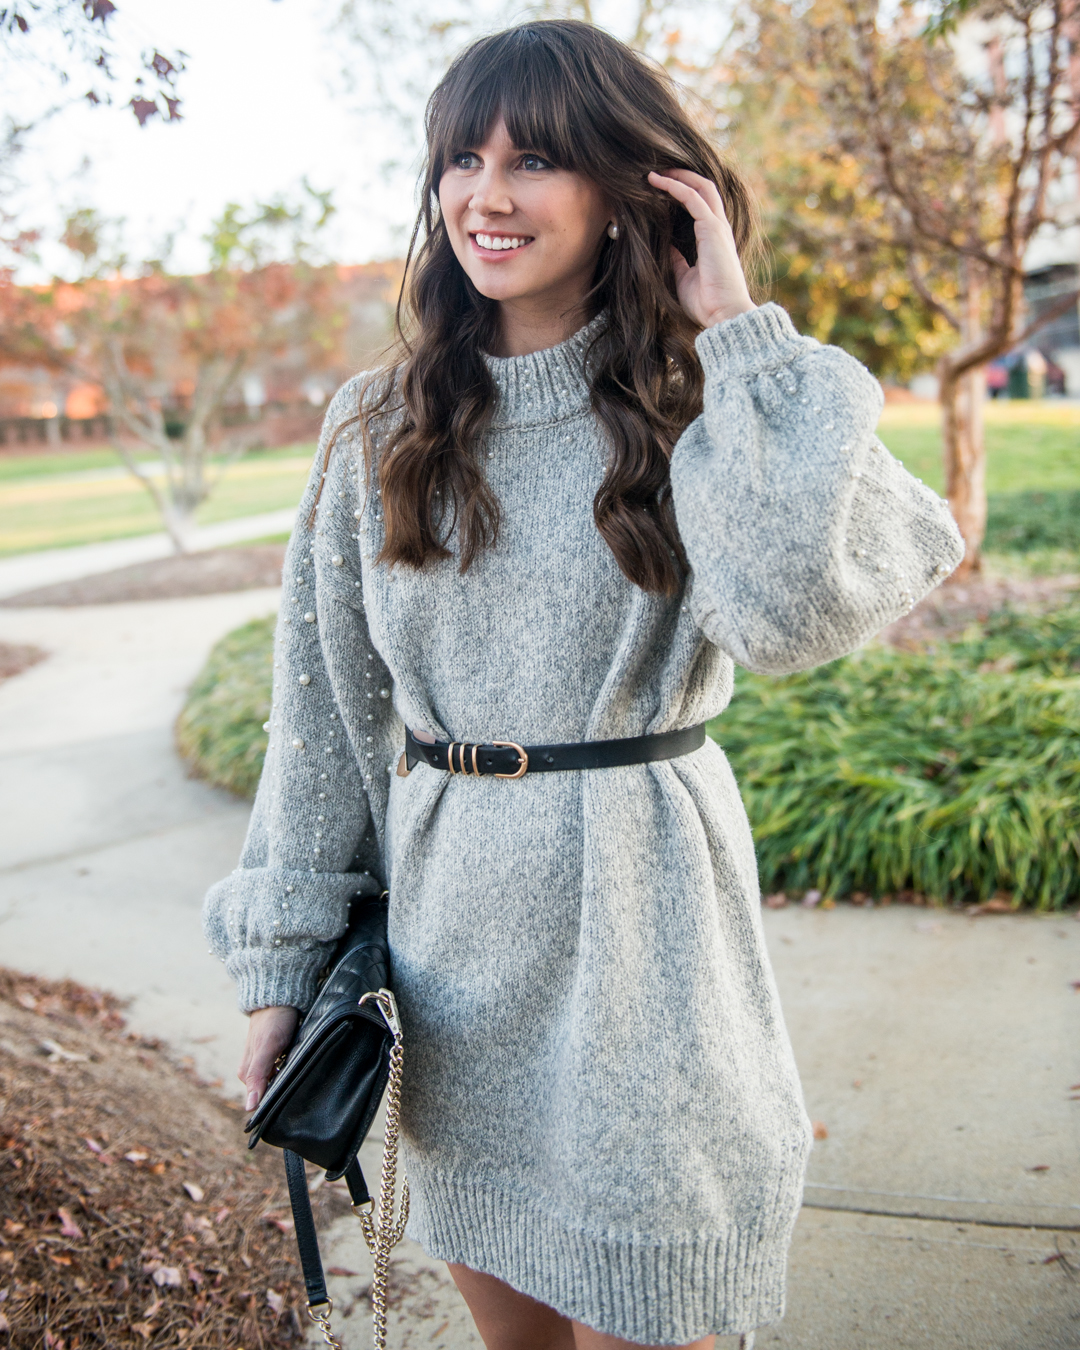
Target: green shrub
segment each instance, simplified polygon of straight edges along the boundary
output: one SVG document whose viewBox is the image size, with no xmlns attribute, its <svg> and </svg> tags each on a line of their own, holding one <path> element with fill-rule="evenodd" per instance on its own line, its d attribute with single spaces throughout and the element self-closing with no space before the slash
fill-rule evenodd
<svg viewBox="0 0 1080 1350">
<path fill-rule="evenodd" d="M 828 896 L 913 890 L 939 900 L 981 900 L 1005 890 L 1019 903 L 1052 910 L 1080 900 L 1080 600 L 1040 617 L 1004 611 L 938 651 L 916 654 L 874 646 L 810 673 L 777 679 L 738 672 L 736 699 L 709 729 L 731 758 L 753 824 L 763 888 L 798 892 L 815 886 Z M 255 792 L 267 741 L 262 729 L 270 708 L 273 619 L 249 623 L 217 643 L 193 687 L 177 728 L 178 745 L 201 775 L 247 797 Z"/>
<path fill-rule="evenodd" d="M 192 686 L 176 727 L 177 747 L 198 775 L 243 796 L 253 797 L 257 787 L 268 740 L 262 727 L 270 715 L 274 616 L 250 622 L 228 634 L 215 645 L 205 665 Z"/>
<path fill-rule="evenodd" d="M 939 900 L 984 900 L 998 891 L 1011 892 L 1016 903 L 1054 910 L 1080 898 L 1080 604 L 1037 618 L 1006 612 L 938 652 L 909 653 L 874 646 L 811 673 L 776 679 L 740 673 L 736 699 L 710 730 L 732 760 L 753 826 L 763 887 L 769 890 L 819 889 L 827 896 L 914 890 Z"/>
</svg>

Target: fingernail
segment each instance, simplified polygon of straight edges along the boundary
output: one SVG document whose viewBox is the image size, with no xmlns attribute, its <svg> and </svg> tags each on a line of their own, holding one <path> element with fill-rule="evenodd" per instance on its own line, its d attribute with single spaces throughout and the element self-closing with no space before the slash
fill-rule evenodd
<svg viewBox="0 0 1080 1350">
<path fill-rule="evenodd" d="M 247 1095 L 245 1109 L 251 1111 L 258 1105 L 259 1095 L 257 1089 L 251 1089 Z"/>
</svg>

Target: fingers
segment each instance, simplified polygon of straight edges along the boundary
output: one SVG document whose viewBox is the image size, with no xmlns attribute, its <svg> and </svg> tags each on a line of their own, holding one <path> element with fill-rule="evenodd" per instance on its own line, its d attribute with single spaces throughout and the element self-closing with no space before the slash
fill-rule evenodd
<svg viewBox="0 0 1080 1350">
<path fill-rule="evenodd" d="M 713 180 L 686 169 L 673 169 L 669 171 L 671 176 L 695 188 L 716 211 L 726 216 L 726 210 L 718 186 Z"/>
<path fill-rule="evenodd" d="M 727 216 L 722 197 L 715 183 L 701 175 L 685 169 L 673 169 L 664 174 L 650 171 L 648 178 L 653 185 L 666 191 L 682 204 L 696 220 L 705 219 L 711 214 L 727 222 Z"/>
<path fill-rule="evenodd" d="M 254 1110 L 268 1087 L 272 1068 L 282 1049 L 271 1042 L 258 1047 L 251 1056 L 240 1076 L 248 1088 L 245 1105 L 247 1110 Z"/>
<path fill-rule="evenodd" d="M 681 204 L 695 220 L 707 220 L 714 213 L 701 194 L 691 186 L 682 182 L 678 179 L 652 171 L 647 177 L 652 185 L 665 191 Z"/>
<path fill-rule="evenodd" d="M 250 1016 L 246 1044 L 237 1075 L 248 1088 L 245 1103 L 246 1110 L 254 1110 L 267 1089 L 274 1064 L 281 1053 L 288 1048 L 298 1021 L 298 1012 L 295 1008 L 277 1007 L 256 1010 Z"/>
<path fill-rule="evenodd" d="M 252 1111 L 257 1107 L 268 1085 L 268 1077 L 254 1078 L 248 1085 L 249 1089 L 245 1102 L 245 1110 Z"/>
<path fill-rule="evenodd" d="M 672 246 L 671 251 L 671 257 L 676 285 L 677 287 L 682 280 L 692 269 L 684 256 L 678 248 Z"/>
</svg>

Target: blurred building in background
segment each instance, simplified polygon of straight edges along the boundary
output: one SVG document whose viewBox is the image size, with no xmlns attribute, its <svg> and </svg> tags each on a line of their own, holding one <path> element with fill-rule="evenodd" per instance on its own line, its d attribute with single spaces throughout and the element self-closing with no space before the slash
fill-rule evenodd
<svg viewBox="0 0 1080 1350">
<path fill-rule="evenodd" d="M 1062 315 L 1050 321 L 1036 335 L 1030 347 L 1038 352 L 1051 367 L 1057 367 L 1063 378 L 1059 381 L 1051 369 L 1047 371 L 1047 392 L 1059 392 L 1080 398 L 1080 304 L 1075 304 Z M 1076 263 L 1056 263 L 1028 272 L 1025 278 L 1024 292 L 1030 318 L 1035 319 L 1047 311 L 1062 297 L 1077 290 L 1080 285 L 1080 266 Z"/>
<path fill-rule="evenodd" d="M 234 439 L 241 436 L 253 449 L 315 439 L 327 404 L 338 387 L 356 372 L 374 364 L 392 339 L 394 305 L 401 275 L 400 262 L 377 263 L 337 267 L 344 320 L 335 332 L 332 347 L 316 372 L 312 370 L 308 351 L 287 347 L 244 371 L 221 416 L 221 430 Z M 0 451 L 89 448 L 115 439 L 120 433 L 102 386 L 41 365 L 0 362 Z M 160 405 L 169 435 L 181 435 L 191 391 L 189 381 L 179 378 L 161 392 Z"/>
</svg>

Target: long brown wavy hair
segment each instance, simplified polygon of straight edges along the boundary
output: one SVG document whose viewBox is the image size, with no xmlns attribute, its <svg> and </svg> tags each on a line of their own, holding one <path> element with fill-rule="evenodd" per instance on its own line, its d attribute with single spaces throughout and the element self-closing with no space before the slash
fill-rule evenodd
<svg viewBox="0 0 1080 1350">
<path fill-rule="evenodd" d="M 671 502 L 669 460 L 678 435 L 701 410 L 703 377 L 692 342 L 699 330 L 677 301 L 670 249 L 673 243 L 693 266 L 696 252 L 692 218 L 681 206 L 646 182 L 649 170 L 688 168 L 718 183 L 741 257 L 752 263 L 759 255 L 754 203 L 744 183 L 690 120 L 668 76 L 610 35 L 581 21 L 549 20 L 525 23 L 472 44 L 456 59 L 428 102 L 422 206 L 414 228 L 397 316 L 398 345 L 382 375 L 369 382 L 361 407 L 370 482 L 378 477 L 386 531 L 378 561 L 421 568 L 429 560 L 452 556 L 449 543 L 456 527 L 461 572 L 499 535 L 499 504 L 486 479 L 479 448 L 498 396 L 482 354 L 497 350 L 499 306 L 479 293 L 457 261 L 439 209 L 438 184 L 453 155 L 481 145 L 500 115 L 515 146 L 590 178 L 607 194 L 619 226 L 618 239 L 605 241 L 584 309 L 589 318 L 604 310 L 607 319 L 585 355 L 592 407 L 611 445 L 606 473 L 594 501 L 594 519 L 627 579 L 649 591 L 677 593 L 687 569 Z M 375 456 L 372 430 L 385 415 L 389 431 Z"/>
</svg>

